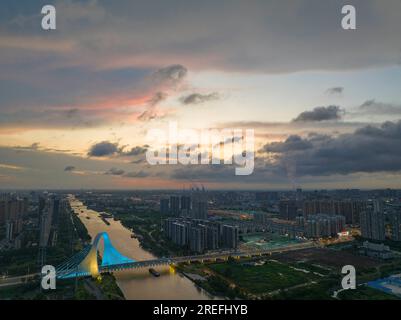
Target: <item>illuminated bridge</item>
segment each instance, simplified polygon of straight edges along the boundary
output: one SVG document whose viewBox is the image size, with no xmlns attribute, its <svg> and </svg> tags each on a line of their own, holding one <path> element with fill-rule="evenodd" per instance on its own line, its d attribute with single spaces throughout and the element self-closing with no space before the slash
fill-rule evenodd
<svg viewBox="0 0 401 320">
<path fill-rule="evenodd" d="M 57 279 L 66 279 L 78 277 L 84 277 L 88 276 L 97 277 L 102 273 L 123 270 L 166 265 L 171 265 L 179 263 L 214 261 L 217 259 L 227 259 L 231 257 L 235 258 L 267 255 L 289 251 L 309 248 L 317 246 L 311 242 L 295 244 L 287 247 L 263 250 L 243 251 L 239 251 L 235 250 L 214 252 L 209 254 L 155 259 L 143 261 L 139 261 L 126 257 L 117 251 L 113 246 L 107 233 L 103 232 L 98 234 L 94 240 L 92 245 L 89 245 L 61 265 L 57 267 Z M 100 241 L 103 239 L 103 254 L 99 264 L 98 254 Z"/>
</svg>

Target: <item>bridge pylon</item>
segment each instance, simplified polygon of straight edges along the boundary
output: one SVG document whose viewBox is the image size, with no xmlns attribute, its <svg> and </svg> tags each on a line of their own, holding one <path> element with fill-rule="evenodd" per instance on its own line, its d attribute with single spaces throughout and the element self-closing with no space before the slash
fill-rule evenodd
<svg viewBox="0 0 401 320">
<path fill-rule="evenodd" d="M 90 275 L 95 278 L 99 277 L 102 270 L 113 266 L 136 262 L 136 261 L 121 254 L 112 244 L 108 234 L 105 232 L 97 234 L 91 246 L 85 248 L 65 263 L 57 268 L 57 274 L 59 278 L 70 278 Z M 104 248 L 100 266 L 98 260 L 99 245 L 102 239 Z"/>
</svg>

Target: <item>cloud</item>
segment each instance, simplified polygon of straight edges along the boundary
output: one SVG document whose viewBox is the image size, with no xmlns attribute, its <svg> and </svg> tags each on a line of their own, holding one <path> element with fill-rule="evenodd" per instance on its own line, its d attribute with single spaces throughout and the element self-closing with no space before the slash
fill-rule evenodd
<svg viewBox="0 0 401 320">
<path fill-rule="evenodd" d="M 401 106 L 400 104 L 396 104 L 379 102 L 374 99 L 373 99 L 365 101 L 362 105 L 359 106 L 358 110 L 360 113 L 374 115 L 401 115 Z"/>
<path fill-rule="evenodd" d="M 197 104 L 201 104 L 210 101 L 218 100 L 220 97 L 218 93 L 214 92 L 213 93 L 207 94 L 193 93 L 191 94 L 180 98 L 181 103 L 185 105 Z"/>
<path fill-rule="evenodd" d="M 156 92 L 152 97 L 152 98 L 148 100 L 148 104 L 153 107 L 154 106 L 167 99 L 166 98 L 168 97 L 168 94 L 163 92 Z"/>
<path fill-rule="evenodd" d="M 186 76 L 188 72 L 187 68 L 179 64 L 174 64 L 160 69 L 155 72 L 152 76 L 153 80 L 160 83 L 174 86 L 180 83 Z"/>
<path fill-rule="evenodd" d="M 104 110 L 80 110 L 77 108 L 67 108 L 67 109 L 55 107 L 44 108 L 36 106 L 32 106 L 29 108 L 18 108 L 10 111 L 4 110 L 3 112 L 0 106 L 0 124 L 1 128 L 12 128 L 16 127 L 22 129 L 49 129 L 72 128 L 84 128 L 103 125 L 103 124 L 111 122 L 117 117 L 127 115 L 121 114 L 116 110 L 112 113 Z"/>
<path fill-rule="evenodd" d="M 272 164 L 272 168 L 278 172 L 285 172 L 289 169 L 285 167 L 289 164 L 294 172 L 299 176 L 311 175 L 310 176 L 359 173 L 392 172 L 401 171 L 401 121 L 395 122 L 386 122 L 378 126 L 369 125 L 359 129 L 350 134 L 342 134 L 337 136 L 319 135 L 311 135 L 304 138 L 297 136 L 283 142 L 266 144 L 263 149 L 268 152 L 276 153 L 276 163 Z"/>
<path fill-rule="evenodd" d="M 306 150 L 307 149 L 312 148 L 312 143 L 309 141 L 302 139 L 300 136 L 296 135 L 291 135 L 283 142 L 273 142 L 269 144 L 265 145 L 262 151 L 266 152 L 279 153 L 284 153 L 288 151 L 302 150 Z"/>
<path fill-rule="evenodd" d="M 9 164 L 0 163 L 0 169 L 17 170 L 22 170 L 26 168 L 20 166 Z"/>
<path fill-rule="evenodd" d="M 307 111 L 303 112 L 297 116 L 298 117 L 293 120 L 295 122 L 318 122 L 323 121 L 338 120 L 342 118 L 342 111 L 340 107 L 338 106 L 331 105 L 326 107 L 323 106 L 314 108 L 312 111 Z"/>
<path fill-rule="evenodd" d="M 124 173 L 124 177 L 131 178 L 144 178 L 150 176 L 150 173 L 146 172 L 142 170 L 135 172 L 129 172 L 125 174 Z"/>
<path fill-rule="evenodd" d="M 211 1 L 173 1 L 157 5 L 164 14 L 162 18 L 156 11 L 154 2 L 140 3 L 123 0 L 119 5 L 104 1 L 58 1 L 57 5 L 63 14 L 58 17 L 57 35 L 45 34 L 36 25 L 40 15 L 34 6 L 23 7 L 11 0 L 4 0 L 4 6 L 11 9 L 4 12 L 0 25 L 0 44 L 1 54 L 0 94 L 2 101 L 0 116 L 0 127 L 16 125 L 39 128 L 80 126 L 108 124 L 116 119 L 115 110 L 121 106 L 142 106 L 157 92 L 164 92 L 165 86 L 174 88 L 188 77 L 188 69 L 194 72 L 239 72 L 261 74 L 289 73 L 314 70 L 345 70 L 398 65 L 400 56 L 397 34 L 401 32 L 401 22 L 397 14 L 401 8 L 399 1 L 388 1 L 384 4 L 377 4 L 373 1 L 355 0 L 358 8 L 358 30 L 346 37 L 339 26 L 339 8 L 336 2 L 323 7 L 318 0 L 299 0 L 296 5 L 281 2 L 255 1 L 251 7 L 237 1 L 233 3 L 224 0 L 218 5 Z M 157 118 L 158 113 L 139 109 L 138 114 L 145 112 L 139 119 L 144 120 Z M 25 109 L 18 114 L 7 115 L 6 109 L 12 113 L 17 109 Z M 82 108 L 104 109 L 85 113 Z M 174 13 L 171 7 L 180 7 L 180 14 Z M 63 113 L 68 106 L 73 116 Z M 372 38 L 376 39 L 375 46 L 369 45 Z M 51 110 L 50 106 L 63 108 L 63 110 Z M 128 119 L 122 113 L 117 120 Z M 37 110 L 28 115 L 31 106 Z M 103 114 L 104 110 L 111 110 L 110 114 Z"/>
<path fill-rule="evenodd" d="M 64 169 L 65 172 L 70 172 L 75 170 L 77 168 L 74 166 L 66 166 Z"/>
<path fill-rule="evenodd" d="M 125 151 L 126 146 L 120 146 L 118 142 L 102 141 L 103 142 L 96 143 L 91 146 L 88 152 L 88 156 L 93 157 L 117 156 L 119 157 L 134 156 L 138 156 L 143 154 L 147 151 L 149 147 L 148 145 L 138 146 L 132 147 L 129 151 Z"/>
<path fill-rule="evenodd" d="M 344 87 L 331 87 L 333 88 L 329 88 L 326 90 L 326 94 L 331 95 L 339 95 L 343 93 L 344 89 Z"/>
<path fill-rule="evenodd" d="M 162 119 L 166 114 L 162 112 L 161 112 L 153 107 L 151 107 L 147 110 L 146 110 L 139 115 L 137 119 L 140 121 L 145 122 L 147 122 L 156 119 Z"/>
<path fill-rule="evenodd" d="M 106 141 L 102 141 L 91 146 L 88 152 L 88 156 L 95 157 L 101 157 L 108 156 L 116 154 L 119 150 L 118 145 L 118 143 L 113 143 Z"/>
<path fill-rule="evenodd" d="M 186 76 L 188 71 L 183 65 L 175 64 L 159 69 L 151 75 L 151 85 L 153 88 L 153 90 L 159 90 L 152 94 L 152 95 L 146 102 L 147 104 L 146 109 L 136 118 L 140 121 L 145 122 L 164 117 L 165 113 L 160 111 L 157 107 L 161 102 L 166 100 L 170 93 L 181 90 L 181 85 Z"/>
<path fill-rule="evenodd" d="M 129 151 L 123 153 L 124 155 L 129 156 L 136 156 L 144 154 L 148 149 L 149 146 L 145 145 L 146 146 L 138 146 L 134 147 Z"/>
<path fill-rule="evenodd" d="M 115 168 L 112 168 L 110 169 L 106 172 L 104 173 L 107 175 L 113 175 L 120 176 L 124 174 L 125 172 L 124 170 Z"/>
<path fill-rule="evenodd" d="M 35 150 L 39 149 L 40 143 L 36 142 L 34 143 L 32 143 L 31 147 L 30 145 L 30 149 Z"/>
</svg>

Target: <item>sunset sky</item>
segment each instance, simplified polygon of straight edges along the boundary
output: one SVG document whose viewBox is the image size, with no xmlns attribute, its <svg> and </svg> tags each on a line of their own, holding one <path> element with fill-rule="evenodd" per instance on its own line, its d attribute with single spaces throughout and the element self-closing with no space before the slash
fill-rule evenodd
<svg viewBox="0 0 401 320">
<path fill-rule="evenodd" d="M 328 1 L 314 0 L 272 1 L 265 0 L 165 1 L 100 0 L 24 1 L 5 0 L 0 4 L 0 189 L 45 188 L 154 189 L 187 187 L 192 183 L 200 183 L 209 188 L 238 189 L 347 188 L 401 188 L 401 4 L 400 0 Z M 180 128 L 213 129 L 234 128 L 255 130 L 255 171 L 250 177 L 235 176 L 233 167 L 228 165 L 149 166 L 144 155 L 149 147 L 145 137 L 150 128 L 166 129 L 171 121 L 177 122 Z M 341 29 L 341 7 L 351 1 L 357 9 L 357 30 Z M 41 7 L 52 3 L 57 9 L 57 30 L 45 31 L 41 29 Z"/>
</svg>

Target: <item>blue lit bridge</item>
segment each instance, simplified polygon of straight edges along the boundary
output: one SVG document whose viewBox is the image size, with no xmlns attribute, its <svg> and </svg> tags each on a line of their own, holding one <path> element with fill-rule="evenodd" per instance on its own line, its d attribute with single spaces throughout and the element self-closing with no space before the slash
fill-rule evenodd
<svg viewBox="0 0 401 320">
<path fill-rule="evenodd" d="M 161 258 L 143 261 L 139 261 L 126 257 L 117 251 L 112 244 L 108 234 L 105 232 L 98 234 L 94 240 L 92 245 L 89 245 L 61 265 L 57 267 L 57 279 L 67 279 L 79 277 L 85 277 L 89 276 L 96 277 L 103 273 L 125 270 L 176 264 L 181 263 L 215 261 L 218 259 L 227 259 L 230 257 L 236 258 L 269 255 L 273 253 L 278 253 L 315 247 L 317 246 L 313 243 L 309 242 L 296 244 L 290 246 L 272 249 L 261 250 L 241 251 L 234 250 L 214 252 L 202 255 L 184 256 L 179 257 Z M 100 240 L 103 240 L 103 254 L 99 265 L 98 257 Z"/>
</svg>

